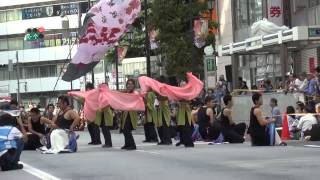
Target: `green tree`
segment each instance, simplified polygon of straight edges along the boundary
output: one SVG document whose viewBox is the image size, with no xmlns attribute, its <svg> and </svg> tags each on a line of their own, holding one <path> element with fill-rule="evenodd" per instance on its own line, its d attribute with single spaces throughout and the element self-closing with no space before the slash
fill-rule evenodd
<svg viewBox="0 0 320 180">
<path fill-rule="evenodd" d="M 200 74 L 203 78 L 203 62 L 202 58 L 203 54 L 203 48 L 199 49 L 194 46 L 193 37 L 193 21 L 200 17 L 200 13 L 207 9 L 207 4 L 196 0 L 154 0 L 151 6 L 151 14 L 148 22 L 149 26 L 159 31 L 157 38 L 159 48 L 156 50 L 163 55 L 163 64 L 169 76 L 176 76 L 179 78 L 183 78 L 186 72 L 191 71 L 196 74 Z M 207 42 L 212 44 L 212 35 L 209 38 L 211 42 Z"/>
</svg>

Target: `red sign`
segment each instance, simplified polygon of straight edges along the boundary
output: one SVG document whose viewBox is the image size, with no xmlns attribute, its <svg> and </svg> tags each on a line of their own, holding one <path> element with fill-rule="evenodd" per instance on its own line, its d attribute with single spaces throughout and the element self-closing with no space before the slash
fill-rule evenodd
<svg viewBox="0 0 320 180">
<path fill-rule="evenodd" d="M 281 0 L 267 0 L 267 2 L 268 20 L 273 23 L 279 26 L 282 26 L 283 24 L 283 17 L 284 11 L 283 1 Z"/>
<path fill-rule="evenodd" d="M 314 73 L 315 69 L 315 58 L 314 57 L 310 57 L 309 60 L 309 69 L 311 73 Z"/>
<path fill-rule="evenodd" d="M 281 7 L 279 6 L 271 6 L 270 9 L 270 14 L 269 12 L 270 16 L 271 17 L 278 17 L 282 14 L 281 9 Z"/>
</svg>

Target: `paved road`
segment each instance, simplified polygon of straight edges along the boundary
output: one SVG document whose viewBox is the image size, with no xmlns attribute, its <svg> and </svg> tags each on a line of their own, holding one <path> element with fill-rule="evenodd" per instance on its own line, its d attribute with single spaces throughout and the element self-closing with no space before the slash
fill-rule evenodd
<svg viewBox="0 0 320 180">
<path fill-rule="evenodd" d="M 320 155 L 319 157 L 320 148 L 311 148 L 303 147 L 301 143 L 295 142 L 286 147 L 251 147 L 249 143 L 233 145 L 229 144 L 219 145 L 208 145 L 205 143 L 198 143 L 195 148 L 187 148 L 171 146 L 160 147 L 154 144 L 142 144 L 143 136 L 139 131 L 135 136 L 138 147 L 138 151 L 126 151 L 120 150 L 123 140 L 123 136 L 114 131 L 113 136 L 114 148 L 110 149 L 104 149 L 99 146 L 88 146 L 89 137 L 87 132 L 81 132 L 79 142 L 79 152 L 71 154 L 45 155 L 34 151 L 24 152 L 21 159 L 26 165 L 25 171 L 4 172 L 0 172 L 0 179 L 22 179 L 26 180 L 39 178 L 29 173 L 35 173 L 43 179 L 88 179 L 92 180 L 96 179 L 119 180 L 140 180 L 145 179 L 160 180 L 173 179 L 177 180 L 212 179 L 262 180 L 279 179 L 297 180 L 304 179 L 319 179 L 320 175 Z"/>
</svg>

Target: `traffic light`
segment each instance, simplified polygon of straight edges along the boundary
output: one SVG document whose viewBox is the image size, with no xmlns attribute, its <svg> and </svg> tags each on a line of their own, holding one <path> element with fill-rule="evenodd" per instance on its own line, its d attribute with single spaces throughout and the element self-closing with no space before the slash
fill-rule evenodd
<svg viewBox="0 0 320 180">
<path fill-rule="evenodd" d="M 24 40 L 29 41 L 35 41 L 41 39 L 45 38 L 44 37 L 44 33 L 43 35 L 44 29 L 45 28 L 41 27 L 39 28 L 28 28 L 26 31 L 25 37 Z"/>
</svg>

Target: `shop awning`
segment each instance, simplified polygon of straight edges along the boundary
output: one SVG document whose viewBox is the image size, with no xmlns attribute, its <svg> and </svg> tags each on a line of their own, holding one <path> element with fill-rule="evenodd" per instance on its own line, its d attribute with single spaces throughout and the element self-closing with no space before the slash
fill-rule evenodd
<svg viewBox="0 0 320 180">
<path fill-rule="evenodd" d="M 279 51 L 277 45 L 285 43 L 290 44 L 292 49 L 302 47 L 311 46 L 316 45 L 314 46 L 319 46 L 320 42 L 319 43 L 320 37 L 320 26 L 298 26 L 291 29 L 279 31 L 276 33 L 260 36 L 251 37 L 244 40 L 240 42 L 236 42 L 224 45 L 218 45 L 218 56 L 229 56 L 235 54 L 245 54 L 270 52 L 275 51 Z"/>
</svg>

